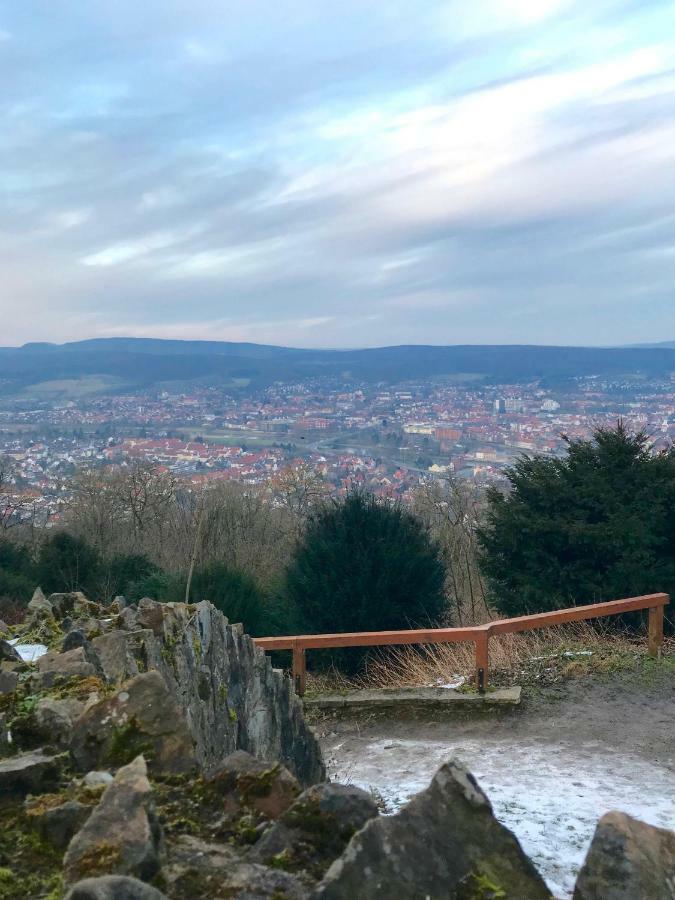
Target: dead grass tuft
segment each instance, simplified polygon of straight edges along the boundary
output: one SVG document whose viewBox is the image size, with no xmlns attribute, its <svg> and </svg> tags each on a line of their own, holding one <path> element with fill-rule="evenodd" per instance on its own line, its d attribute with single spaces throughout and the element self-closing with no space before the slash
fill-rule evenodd
<svg viewBox="0 0 675 900">
<path fill-rule="evenodd" d="M 603 671 L 607 672 L 637 664 L 647 653 L 646 637 L 584 622 L 529 632 L 497 636 L 490 639 L 490 681 L 491 685 L 528 681 L 556 681 L 566 677 Z M 461 675 L 468 682 L 474 674 L 474 648 L 472 643 L 459 643 L 383 648 L 373 652 L 359 681 L 359 687 L 398 687 L 446 685 L 457 681 Z M 664 653 L 675 651 L 675 641 L 666 639 Z"/>
</svg>

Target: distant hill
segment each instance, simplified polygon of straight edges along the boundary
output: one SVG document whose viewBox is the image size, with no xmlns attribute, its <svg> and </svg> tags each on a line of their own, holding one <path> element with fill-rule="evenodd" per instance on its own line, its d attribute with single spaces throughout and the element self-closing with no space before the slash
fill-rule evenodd
<svg viewBox="0 0 675 900">
<path fill-rule="evenodd" d="M 643 344 L 632 345 L 630 346 L 638 348 L 655 349 L 675 349 L 675 341 L 666 341 L 657 343 Z"/>
<path fill-rule="evenodd" d="M 97 376 L 119 379 L 119 384 L 140 386 L 171 382 L 213 381 L 237 387 L 263 386 L 277 380 L 304 380 L 326 375 L 335 379 L 391 382 L 447 376 L 480 378 L 509 383 L 537 379 L 554 381 L 582 375 L 664 375 L 675 371 L 675 343 L 656 347 L 604 348 L 515 345 L 472 345 L 438 346 L 406 345 L 359 350 L 306 350 L 247 343 L 167 340 L 136 338 L 103 338 L 63 344 L 31 343 L 18 348 L 0 348 L 0 376 L 6 392 L 40 383 Z"/>
</svg>

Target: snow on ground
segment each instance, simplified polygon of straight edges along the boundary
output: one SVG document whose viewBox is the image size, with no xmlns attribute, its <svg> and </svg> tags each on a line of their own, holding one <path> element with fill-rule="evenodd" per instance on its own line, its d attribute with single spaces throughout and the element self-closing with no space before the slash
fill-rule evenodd
<svg viewBox="0 0 675 900">
<path fill-rule="evenodd" d="M 591 745 L 570 749 L 547 743 L 515 742 L 508 745 L 468 740 L 454 743 L 416 740 L 377 740 L 345 756 L 340 746 L 333 747 L 339 762 L 331 767 L 330 778 L 377 791 L 391 813 L 403 805 L 414 794 L 425 788 L 441 763 L 454 755 L 468 766 L 488 796 L 499 820 L 513 831 L 546 880 L 554 895 L 561 898 L 571 897 L 575 879 L 600 816 L 610 810 L 619 810 L 657 826 L 675 829 L 675 783 L 671 772 L 637 757 L 624 755 L 608 756 L 606 749 Z"/>
<path fill-rule="evenodd" d="M 34 662 L 49 651 L 46 645 L 40 644 L 22 644 L 18 643 L 19 639 L 18 638 L 7 641 L 17 652 L 23 661 L 28 662 Z"/>
</svg>

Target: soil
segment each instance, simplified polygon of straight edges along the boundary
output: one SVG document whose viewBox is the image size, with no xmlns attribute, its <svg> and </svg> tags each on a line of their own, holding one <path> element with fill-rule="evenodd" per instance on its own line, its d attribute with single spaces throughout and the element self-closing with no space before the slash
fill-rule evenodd
<svg viewBox="0 0 675 900">
<path fill-rule="evenodd" d="M 541 871 L 556 897 L 571 897 L 575 878 L 600 815 L 616 808 L 652 824 L 675 829 L 675 667 L 665 662 L 650 671 L 589 675 L 543 687 L 525 687 L 520 707 L 467 714 L 362 714 L 357 718 L 323 717 L 316 723 L 332 779 L 360 784 L 377 795 L 385 812 L 393 812 L 427 785 L 437 766 L 454 755 L 469 766 L 492 802 L 497 817 L 512 829 Z"/>
</svg>

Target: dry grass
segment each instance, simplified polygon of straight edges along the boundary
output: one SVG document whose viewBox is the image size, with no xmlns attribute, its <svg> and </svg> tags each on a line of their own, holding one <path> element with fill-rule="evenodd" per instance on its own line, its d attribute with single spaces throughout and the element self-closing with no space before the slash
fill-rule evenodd
<svg viewBox="0 0 675 900">
<path fill-rule="evenodd" d="M 618 632 L 602 625 L 581 622 L 518 634 L 508 634 L 490 638 L 490 683 L 494 685 L 522 681 L 555 681 L 561 678 L 596 671 L 610 671 L 633 664 L 646 655 L 646 640 L 644 636 Z M 360 687 L 400 687 L 447 684 L 462 676 L 468 681 L 474 674 L 474 649 L 472 643 L 458 643 L 387 648 L 374 653 L 359 680 Z M 664 647 L 664 653 L 675 653 L 675 640 L 669 639 Z"/>
</svg>

